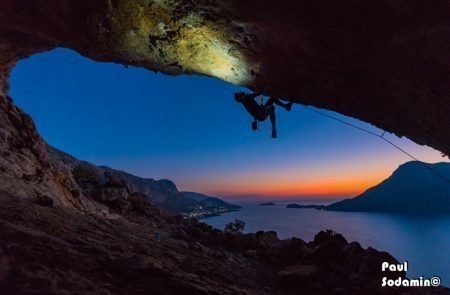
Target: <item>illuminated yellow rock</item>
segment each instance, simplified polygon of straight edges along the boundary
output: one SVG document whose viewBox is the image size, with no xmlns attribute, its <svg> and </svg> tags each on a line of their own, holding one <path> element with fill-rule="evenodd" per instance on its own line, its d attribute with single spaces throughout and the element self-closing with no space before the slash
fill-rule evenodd
<svg viewBox="0 0 450 295">
<path fill-rule="evenodd" d="M 226 28 L 206 19 L 201 15 L 201 11 L 191 12 L 174 19 L 177 7 L 167 1 L 128 1 L 121 1 L 119 6 L 111 9 L 111 26 L 113 38 L 113 46 L 121 55 L 125 54 L 131 63 L 141 63 L 153 67 L 160 65 L 164 66 L 163 71 L 167 71 L 167 64 L 172 65 L 172 73 L 193 73 L 216 77 L 229 82 L 240 85 L 247 85 L 252 82 L 251 67 L 238 45 L 228 42 L 231 33 Z"/>
</svg>

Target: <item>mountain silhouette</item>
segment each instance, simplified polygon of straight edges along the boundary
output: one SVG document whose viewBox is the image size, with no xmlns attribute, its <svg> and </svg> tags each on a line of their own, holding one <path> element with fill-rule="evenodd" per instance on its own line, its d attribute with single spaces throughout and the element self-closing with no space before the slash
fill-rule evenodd
<svg viewBox="0 0 450 295">
<path fill-rule="evenodd" d="M 412 161 L 399 166 L 390 177 L 355 198 L 341 201 L 327 206 L 327 210 L 334 211 L 353 211 L 376 212 L 421 213 L 450 213 L 450 180 L 450 163 L 443 163 L 429 164 L 416 161 Z"/>
</svg>

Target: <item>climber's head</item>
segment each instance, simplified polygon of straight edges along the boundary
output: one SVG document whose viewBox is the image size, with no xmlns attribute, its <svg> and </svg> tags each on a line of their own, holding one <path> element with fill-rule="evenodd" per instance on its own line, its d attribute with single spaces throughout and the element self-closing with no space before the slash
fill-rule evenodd
<svg viewBox="0 0 450 295">
<path fill-rule="evenodd" d="M 245 92 L 236 92 L 234 96 L 236 102 L 242 102 L 244 98 L 245 94 Z"/>
</svg>

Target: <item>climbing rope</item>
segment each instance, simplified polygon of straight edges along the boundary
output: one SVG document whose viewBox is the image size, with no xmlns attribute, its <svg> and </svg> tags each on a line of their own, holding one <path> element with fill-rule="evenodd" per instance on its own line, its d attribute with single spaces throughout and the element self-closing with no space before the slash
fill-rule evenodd
<svg viewBox="0 0 450 295">
<path fill-rule="evenodd" d="M 450 183 L 450 179 L 435 169 L 421 161 L 419 159 L 408 152 L 391 141 L 384 137 L 384 136 L 386 132 L 385 130 L 381 135 L 377 133 L 371 131 L 364 128 L 343 120 L 331 115 L 325 113 L 314 108 L 307 106 L 304 107 L 307 108 L 307 109 L 316 113 L 334 120 L 349 126 L 360 130 L 369 134 L 377 137 L 383 140 L 397 149 L 412 159 L 416 161 L 421 165 L 430 171 L 434 173 L 449 183 Z"/>
</svg>

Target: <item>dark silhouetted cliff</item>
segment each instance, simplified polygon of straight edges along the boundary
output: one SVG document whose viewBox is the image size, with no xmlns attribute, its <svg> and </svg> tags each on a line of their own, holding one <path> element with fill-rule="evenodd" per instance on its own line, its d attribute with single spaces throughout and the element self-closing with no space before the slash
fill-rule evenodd
<svg viewBox="0 0 450 295">
<path fill-rule="evenodd" d="M 450 183 L 442 177 L 450 178 L 450 163 L 445 163 L 429 164 L 413 161 L 402 165 L 387 179 L 376 186 L 369 189 L 361 195 L 351 199 L 341 201 L 327 206 L 327 210 L 340 211 L 358 211 L 381 212 L 422 213 L 450 213 Z M 427 166 L 432 168 L 435 172 L 427 168 Z"/>
</svg>

